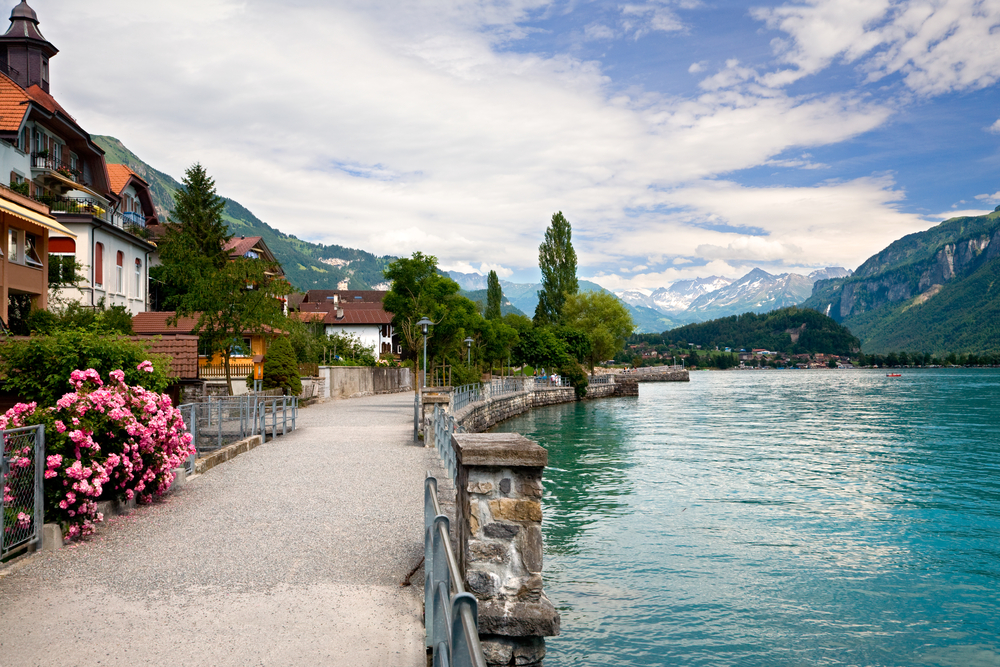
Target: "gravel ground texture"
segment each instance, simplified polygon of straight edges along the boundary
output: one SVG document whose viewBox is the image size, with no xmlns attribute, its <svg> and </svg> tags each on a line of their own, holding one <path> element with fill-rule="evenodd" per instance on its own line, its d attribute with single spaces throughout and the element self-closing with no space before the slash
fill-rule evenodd
<svg viewBox="0 0 1000 667">
<path fill-rule="evenodd" d="M 180 664 L 187 665 L 329 665 L 423 667 L 422 570 L 413 578 L 415 585 L 404 588 L 399 584 L 423 556 L 423 480 L 426 470 L 440 467 L 435 451 L 412 444 L 412 392 L 321 403 L 299 411 L 299 429 L 197 476 L 160 501 L 107 521 L 96 536 L 57 551 L 34 554 L 0 571 L 0 666 L 37 666 Z"/>
</svg>

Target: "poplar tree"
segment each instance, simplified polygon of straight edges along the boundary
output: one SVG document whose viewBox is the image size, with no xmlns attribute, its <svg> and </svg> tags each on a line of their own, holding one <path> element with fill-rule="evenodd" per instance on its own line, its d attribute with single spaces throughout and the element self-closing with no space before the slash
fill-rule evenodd
<svg viewBox="0 0 1000 667">
<path fill-rule="evenodd" d="M 539 265 L 542 275 L 542 290 L 538 292 L 539 300 L 534 317 L 535 324 L 556 324 L 561 321 L 563 306 L 567 296 L 578 293 L 577 266 L 577 257 L 571 242 L 571 227 L 561 211 L 553 214 L 543 242 L 539 247 Z"/>
<path fill-rule="evenodd" d="M 487 320 L 499 320 L 502 316 L 501 308 L 502 296 L 502 291 L 498 276 L 495 271 L 491 270 L 488 275 L 487 304 L 485 315 Z"/>
</svg>

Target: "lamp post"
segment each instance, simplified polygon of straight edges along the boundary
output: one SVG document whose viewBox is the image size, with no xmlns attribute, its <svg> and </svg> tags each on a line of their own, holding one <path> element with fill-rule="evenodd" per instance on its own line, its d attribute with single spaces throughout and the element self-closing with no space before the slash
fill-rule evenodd
<svg viewBox="0 0 1000 667">
<path fill-rule="evenodd" d="M 433 322 L 426 317 L 422 317 L 416 324 L 421 327 L 423 338 L 423 372 L 423 387 L 426 387 L 427 357 L 427 341 L 428 327 L 434 324 Z"/>
<path fill-rule="evenodd" d="M 467 366 L 471 366 L 471 347 L 474 341 L 471 337 L 467 337 L 463 342 L 467 345 Z"/>
</svg>

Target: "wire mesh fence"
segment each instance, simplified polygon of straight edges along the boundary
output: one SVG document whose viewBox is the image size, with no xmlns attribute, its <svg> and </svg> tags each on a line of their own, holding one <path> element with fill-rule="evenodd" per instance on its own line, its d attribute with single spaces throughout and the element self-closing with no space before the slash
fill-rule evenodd
<svg viewBox="0 0 1000 667">
<path fill-rule="evenodd" d="M 44 450 L 44 425 L 23 428 L 0 431 L 2 442 L 2 465 L 0 469 L 0 487 L 2 491 L 2 543 L 0 547 L 0 559 L 12 553 L 41 542 L 44 519 L 43 494 Z"/>
</svg>

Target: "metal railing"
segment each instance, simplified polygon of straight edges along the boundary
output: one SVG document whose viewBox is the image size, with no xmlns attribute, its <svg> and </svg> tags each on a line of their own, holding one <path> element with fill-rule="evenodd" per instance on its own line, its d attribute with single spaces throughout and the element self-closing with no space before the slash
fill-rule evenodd
<svg viewBox="0 0 1000 667">
<path fill-rule="evenodd" d="M 613 374 L 602 374 L 600 375 L 594 375 L 589 377 L 588 381 L 590 385 L 613 384 L 615 383 L 615 379 Z"/>
<path fill-rule="evenodd" d="M 452 411 L 456 411 L 461 409 L 472 403 L 481 401 L 484 398 L 483 385 L 477 383 L 460 386 L 453 391 L 451 397 L 451 401 Z"/>
<path fill-rule="evenodd" d="M 431 426 L 434 432 L 434 441 L 435 447 L 444 466 L 453 481 L 457 479 L 457 460 L 454 449 L 451 445 L 451 434 L 457 432 L 464 432 L 464 428 L 457 422 L 453 414 L 442 409 L 439 405 L 435 405 L 431 420 Z"/>
<path fill-rule="evenodd" d="M 464 590 L 463 579 L 451 544 L 449 518 L 442 513 L 437 496 L 437 479 L 428 474 L 425 483 L 424 525 L 425 529 L 425 616 L 426 646 L 432 649 L 433 667 L 487 667 L 478 632 L 478 602 L 474 595 Z"/>
<path fill-rule="evenodd" d="M 554 388 L 571 386 L 568 380 L 562 376 L 557 376 L 534 377 L 534 388 Z"/>
<path fill-rule="evenodd" d="M 2 442 L 2 464 L 0 468 L 0 487 L 2 494 L 0 505 L 0 558 L 35 545 L 40 548 L 42 544 L 44 517 L 44 496 L 43 492 L 45 461 L 45 437 L 44 424 L 16 429 L 0 431 Z"/>
<path fill-rule="evenodd" d="M 258 394 L 246 394 L 233 397 L 208 397 L 204 402 L 183 404 L 179 406 L 198 453 L 215 451 L 226 445 L 260 434 L 266 441 L 269 427 L 271 439 L 295 430 L 298 410 L 298 398 L 287 396 L 262 396 Z"/>
</svg>

